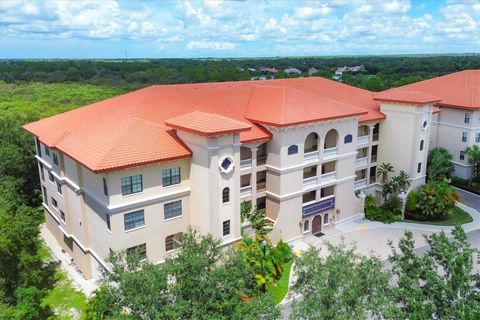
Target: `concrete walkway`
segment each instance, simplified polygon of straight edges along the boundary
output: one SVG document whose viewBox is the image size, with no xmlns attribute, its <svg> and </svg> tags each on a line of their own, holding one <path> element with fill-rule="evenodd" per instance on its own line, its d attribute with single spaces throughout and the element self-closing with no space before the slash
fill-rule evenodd
<svg viewBox="0 0 480 320">
<path fill-rule="evenodd" d="M 89 298 L 93 292 L 98 286 L 95 280 L 92 279 L 90 280 L 85 279 L 81 273 L 77 270 L 75 265 L 71 264 L 71 257 L 66 253 L 63 250 L 49 230 L 47 228 L 45 224 L 40 225 L 40 236 L 43 240 L 51 253 L 54 259 L 60 262 L 60 267 L 63 271 L 67 273 L 68 278 L 71 280 L 72 284 L 77 290 L 83 292 Z"/>
</svg>

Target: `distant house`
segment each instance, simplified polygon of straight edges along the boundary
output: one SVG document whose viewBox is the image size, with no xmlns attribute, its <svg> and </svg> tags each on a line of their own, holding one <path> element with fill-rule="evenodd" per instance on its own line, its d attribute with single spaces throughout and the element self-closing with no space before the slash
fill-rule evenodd
<svg viewBox="0 0 480 320">
<path fill-rule="evenodd" d="M 346 73 L 352 72 L 353 73 L 366 71 L 366 70 L 363 64 L 362 65 L 350 67 L 348 66 L 341 67 L 336 69 L 333 78 L 334 79 L 341 82 L 343 81 L 343 74 Z"/>
<path fill-rule="evenodd" d="M 260 70 L 260 72 L 265 73 L 274 74 L 278 72 L 278 70 L 273 67 L 261 67 Z"/>
<path fill-rule="evenodd" d="M 242 72 L 246 70 L 242 67 L 236 67 L 236 69 L 240 72 Z"/>
<path fill-rule="evenodd" d="M 288 68 L 284 70 L 285 74 L 289 76 L 292 75 L 299 75 L 303 72 L 302 71 L 296 68 L 289 67 L 291 68 Z"/>
<path fill-rule="evenodd" d="M 265 75 L 261 75 L 259 76 L 254 76 L 249 79 L 251 80 L 267 80 L 267 76 Z"/>
<path fill-rule="evenodd" d="M 311 76 L 317 73 L 318 73 L 319 70 L 314 67 L 313 67 L 309 69 L 308 72 L 309 76 Z"/>
<path fill-rule="evenodd" d="M 248 71 L 252 72 L 256 72 L 256 69 L 254 68 L 248 68 Z"/>
</svg>

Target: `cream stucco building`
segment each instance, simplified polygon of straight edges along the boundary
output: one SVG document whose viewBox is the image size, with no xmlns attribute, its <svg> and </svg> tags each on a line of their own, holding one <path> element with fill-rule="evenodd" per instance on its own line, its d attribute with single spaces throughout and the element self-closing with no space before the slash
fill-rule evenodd
<svg viewBox="0 0 480 320">
<path fill-rule="evenodd" d="M 381 188 L 374 173 L 381 162 L 391 162 L 397 171 L 403 170 L 410 174 L 413 187 L 424 183 L 428 150 L 431 146 L 444 145 L 459 154 L 456 141 L 447 140 L 454 135 L 446 130 L 467 130 L 467 144 L 476 140 L 479 130 L 480 113 L 478 71 L 465 71 L 457 74 L 472 74 L 477 100 L 473 101 L 468 131 L 453 106 L 438 108 L 445 99 L 441 94 L 404 87 L 375 94 L 371 92 L 321 78 L 153 86 L 32 123 L 24 127 L 35 136 L 47 227 L 88 278 L 96 278 L 110 251 L 140 248 L 149 260 L 159 263 L 177 250 L 180 234 L 192 226 L 204 233 L 210 233 L 226 246 L 241 239 L 240 203 L 247 200 L 264 211 L 273 224 L 272 239 L 291 241 L 313 233 L 326 232 L 333 225 L 363 213 L 363 201 L 355 196 L 355 190 L 378 195 Z"/>
</svg>

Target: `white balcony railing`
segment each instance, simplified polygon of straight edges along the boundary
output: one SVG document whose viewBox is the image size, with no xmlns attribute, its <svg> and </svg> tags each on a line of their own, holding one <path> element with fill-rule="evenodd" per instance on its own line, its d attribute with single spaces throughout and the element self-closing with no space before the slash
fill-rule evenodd
<svg viewBox="0 0 480 320">
<path fill-rule="evenodd" d="M 252 163 L 252 159 L 243 159 L 245 160 L 240 160 L 240 168 L 246 168 L 251 167 Z"/>
<path fill-rule="evenodd" d="M 311 176 L 313 177 L 304 178 L 303 181 L 303 187 L 307 187 L 309 186 L 316 185 L 317 183 L 317 181 L 318 177 L 316 176 Z"/>
<path fill-rule="evenodd" d="M 364 157 L 356 159 L 356 164 L 355 162 L 356 167 L 366 166 L 368 163 L 368 157 Z"/>
<path fill-rule="evenodd" d="M 367 144 L 369 141 L 369 135 L 365 135 L 361 136 L 358 136 L 357 139 L 357 145 L 363 144 Z"/>
<path fill-rule="evenodd" d="M 367 179 L 365 178 L 363 179 L 357 180 L 354 182 L 354 186 L 355 188 L 359 188 L 367 185 Z"/>
<path fill-rule="evenodd" d="M 305 161 L 312 160 L 317 160 L 318 158 L 319 152 L 317 151 L 310 151 L 312 152 L 308 152 L 304 153 L 304 159 Z"/>
<path fill-rule="evenodd" d="M 331 181 L 336 179 L 336 171 L 332 171 L 332 172 L 325 173 L 321 175 L 321 182 L 323 183 Z"/>
<path fill-rule="evenodd" d="M 333 148 L 324 149 L 324 158 L 332 157 L 336 156 L 338 152 L 338 148 L 337 147 L 333 147 Z"/>
<path fill-rule="evenodd" d="M 244 186 L 246 187 L 241 187 L 240 190 L 240 195 L 241 197 L 251 195 L 252 190 L 251 186 Z"/>
</svg>

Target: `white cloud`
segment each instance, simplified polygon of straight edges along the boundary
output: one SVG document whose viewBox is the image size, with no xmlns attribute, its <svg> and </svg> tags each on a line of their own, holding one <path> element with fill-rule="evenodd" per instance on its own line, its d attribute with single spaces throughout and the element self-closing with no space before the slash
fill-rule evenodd
<svg viewBox="0 0 480 320">
<path fill-rule="evenodd" d="M 205 49 L 218 50 L 231 50 L 235 49 L 235 44 L 230 42 L 210 41 L 191 41 L 187 43 L 186 48 L 189 50 Z"/>
<path fill-rule="evenodd" d="M 295 16 L 301 19 L 305 19 L 309 20 L 328 15 L 332 10 L 331 8 L 326 5 L 325 5 L 320 6 L 315 8 L 311 7 L 304 7 L 296 8 L 295 11 Z"/>
<path fill-rule="evenodd" d="M 244 34 L 246 35 L 242 35 L 241 38 L 246 41 L 254 41 L 258 39 L 258 34 Z"/>
<path fill-rule="evenodd" d="M 411 9 L 411 6 L 410 1 L 394 0 L 392 1 L 383 3 L 382 6 L 385 11 L 391 13 L 405 13 Z"/>
</svg>

